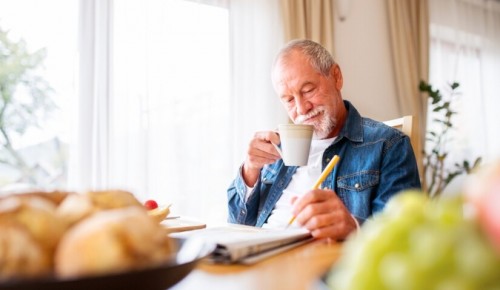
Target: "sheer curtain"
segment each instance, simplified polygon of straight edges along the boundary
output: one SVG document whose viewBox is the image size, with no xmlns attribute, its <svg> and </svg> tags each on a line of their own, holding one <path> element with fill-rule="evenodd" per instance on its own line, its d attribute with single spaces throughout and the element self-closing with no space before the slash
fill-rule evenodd
<svg viewBox="0 0 500 290">
<path fill-rule="evenodd" d="M 111 118 L 110 147 L 114 149 L 110 154 L 110 185 L 114 187 L 126 187 L 144 199 L 152 198 L 163 204 L 172 203 L 172 213 L 187 216 L 221 219 L 225 216 L 225 189 L 230 181 L 231 160 L 227 157 L 231 149 L 230 133 L 229 64 L 228 12 L 226 8 L 179 0 L 163 1 L 147 1 L 123 0 L 115 3 L 114 23 L 113 90 L 110 107 Z"/>
<path fill-rule="evenodd" d="M 79 26 L 79 63 L 78 100 L 74 102 L 75 106 L 72 110 L 74 114 L 71 126 L 74 130 L 70 139 L 70 148 L 68 172 L 68 188 L 76 190 L 87 190 L 108 187 L 109 183 L 108 159 L 109 149 L 108 135 L 109 123 L 109 97 L 111 88 L 109 83 L 110 71 L 111 28 L 112 0 L 81 0 L 79 6 L 80 21 Z"/>
<path fill-rule="evenodd" d="M 87 8 L 81 10 L 82 21 L 81 64 L 82 73 L 77 135 L 71 187 L 81 190 L 104 188 L 120 188 L 132 191 L 142 200 L 152 198 L 163 204 L 172 203 L 172 213 L 184 216 L 192 216 L 208 221 L 226 221 L 226 190 L 243 160 L 246 147 L 254 131 L 274 128 L 280 121 L 286 121 L 286 115 L 273 91 L 270 80 L 270 69 L 273 57 L 283 42 L 277 0 L 188 0 L 147 0 L 93 1 L 81 0 L 82 6 Z"/>
<path fill-rule="evenodd" d="M 284 43 L 283 26 L 280 11 L 279 0 L 231 0 L 229 8 L 230 16 L 231 62 L 231 118 L 232 126 L 231 130 L 232 136 L 228 139 L 233 145 L 233 154 L 232 158 L 233 172 L 232 177 L 234 177 L 237 169 L 243 160 L 250 139 L 256 131 L 276 128 L 278 123 L 286 123 L 288 119 L 286 112 L 275 94 L 271 81 L 271 67 L 275 55 Z"/>
<path fill-rule="evenodd" d="M 445 91 L 448 84 L 455 81 L 460 83 L 459 89 L 461 93 L 453 103 L 454 108 L 458 113 L 454 118 L 455 129 L 452 139 L 448 144 L 451 153 L 449 166 L 453 166 L 454 162 L 460 161 L 465 159 L 472 160 L 479 156 L 483 156 L 483 163 L 488 163 L 500 158 L 500 134 L 497 127 L 500 123 L 500 115 L 498 111 L 500 104 L 500 90 L 496 87 L 500 74 L 500 5 L 499 1 L 477 0 L 442 0 L 440 1 L 430 1 L 431 39 L 430 48 L 430 83 Z M 449 191 L 455 190 L 459 183 L 458 181 L 455 187 L 451 185 Z M 428 121 L 433 117 L 430 113 Z"/>
</svg>

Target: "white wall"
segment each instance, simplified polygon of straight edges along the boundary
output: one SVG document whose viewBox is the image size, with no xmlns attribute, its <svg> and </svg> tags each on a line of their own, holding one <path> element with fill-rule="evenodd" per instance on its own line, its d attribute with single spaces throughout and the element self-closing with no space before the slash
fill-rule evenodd
<svg viewBox="0 0 500 290">
<path fill-rule="evenodd" d="M 334 57 L 342 69 L 344 80 L 343 98 L 353 103 L 363 116 L 379 120 L 385 120 L 395 118 L 399 116 L 397 108 L 396 91 L 391 55 L 389 28 L 386 4 L 384 0 L 349 0 L 350 6 L 345 20 L 341 21 L 336 16 L 335 27 L 335 45 Z"/>
</svg>

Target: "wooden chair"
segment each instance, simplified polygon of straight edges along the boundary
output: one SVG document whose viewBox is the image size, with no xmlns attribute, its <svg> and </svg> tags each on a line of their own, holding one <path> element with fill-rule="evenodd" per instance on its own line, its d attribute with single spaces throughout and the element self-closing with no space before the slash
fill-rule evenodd
<svg viewBox="0 0 500 290">
<path fill-rule="evenodd" d="M 408 136 L 411 138 L 409 139 L 413 141 L 413 140 L 415 136 L 412 135 L 414 131 L 414 126 L 414 117 L 411 115 L 407 115 L 409 116 L 404 116 L 400 118 L 384 121 L 385 124 L 392 127 L 400 130 Z"/>
<path fill-rule="evenodd" d="M 408 136 L 410 137 L 411 144 L 413 148 L 419 169 L 420 177 L 422 172 L 422 161 L 421 156 L 422 156 L 420 147 L 419 142 L 419 135 L 418 124 L 415 118 L 411 115 L 407 115 L 402 117 L 382 122 L 387 125 L 400 130 Z"/>
</svg>

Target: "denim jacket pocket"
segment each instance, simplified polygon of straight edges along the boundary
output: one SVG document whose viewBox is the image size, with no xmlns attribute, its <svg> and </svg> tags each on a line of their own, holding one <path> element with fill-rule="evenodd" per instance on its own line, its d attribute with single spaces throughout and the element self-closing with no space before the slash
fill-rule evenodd
<svg viewBox="0 0 500 290">
<path fill-rule="evenodd" d="M 362 171 L 359 172 L 338 177 L 337 182 L 337 194 L 354 216 L 355 215 L 364 218 L 370 215 L 369 209 L 371 208 L 371 199 L 373 188 L 378 186 L 379 182 L 379 171 Z"/>
</svg>

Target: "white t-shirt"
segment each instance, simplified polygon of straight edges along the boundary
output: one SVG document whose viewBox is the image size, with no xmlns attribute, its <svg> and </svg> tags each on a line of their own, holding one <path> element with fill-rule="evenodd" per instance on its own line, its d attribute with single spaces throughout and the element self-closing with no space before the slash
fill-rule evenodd
<svg viewBox="0 0 500 290">
<path fill-rule="evenodd" d="M 310 190 L 320 175 L 322 170 L 322 156 L 327 147 L 334 141 L 335 137 L 334 138 L 319 140 L 313 139 L 312 142 L 307 166 L 302 166 L 297 169 L 288 186 L 284 190 L 271 213 L 271 214 L 267 221 L 262 227 L 275 228 L 282 228 L 287 225 L 292 216 L 292 206 L 291 199 L 295 196 L 300 197 Z M 298 227 L 295 221 L 290 227 Z"/>
</svg>

